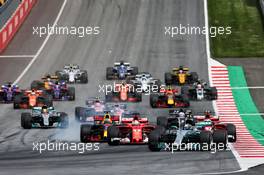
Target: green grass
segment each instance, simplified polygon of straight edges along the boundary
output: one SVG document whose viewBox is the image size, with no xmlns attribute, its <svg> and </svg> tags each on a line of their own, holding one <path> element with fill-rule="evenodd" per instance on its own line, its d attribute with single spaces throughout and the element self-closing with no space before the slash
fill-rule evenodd
<svg viewBox="0 0 264 175">
<path fill-rule="evenodd" d="M 221 26 L 226 27 L 232 27 L 232 35 L 219 35 L 214 38 L 210 38 L 212 56 L 216 58 L 231 57 L 264 57 L 264 29 L 261 14 L 258 8 L 258 0 L 208 0 L 208 4 L 209 22 L 210 26 L 214 26 L 219 27 Z"/>
</svg>

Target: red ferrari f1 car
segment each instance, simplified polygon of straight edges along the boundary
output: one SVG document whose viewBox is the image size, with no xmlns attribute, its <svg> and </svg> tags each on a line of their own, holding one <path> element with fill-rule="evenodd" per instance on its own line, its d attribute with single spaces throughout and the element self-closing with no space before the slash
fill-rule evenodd
<svg viewBox="0 0 264 175">
<path fill-rule="evenodd" d="M 147 144 L 148 142 L 148 136 L 151 131 L 155 129 L 155 125 L 153 125 L 149 123 L 147 118 L 145 118 L 141 117 L 139 113 L 131 113 L 129 114 L 124 114 L 123 116 L 120 124 L 114 125 L 108 127 L 108 143 L 109 145 L 130 144 Z"/>
</svg>

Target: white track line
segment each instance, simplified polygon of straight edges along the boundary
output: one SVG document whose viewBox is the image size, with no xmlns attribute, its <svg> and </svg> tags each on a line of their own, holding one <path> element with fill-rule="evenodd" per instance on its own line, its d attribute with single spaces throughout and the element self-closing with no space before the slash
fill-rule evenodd
<svg viewBox="0 0 264 175">
<path fill-rule="evenodd" d="M 32 65 L 34 62 L 38 57 L 48 41 L 50 37 L 50 32 L 45 39 L 41 46 L 38 50 L 36 54 L 27 66 L 20 75 L 14 82 L 13 84 L 17 84 L 26 73 Z M 63 11 L 67 2 L 67 0 L 64 0 L 64 1 L 56 18 L 52 26 L 54 28 L 60 18 Z"/>
<path fill-rule="evenodd" d="M 35 55 L 0 55 L 0 58 L 31 58 L 35 57 Z"/>
<path fill-rule="evenodd" d="M 248 113 L 244 114 L 239 114 L 242 116 L 255 116 L 264 115 L 264 113 Z"/>
<path fill-rule="evenodd" d="M 253 86 L 251 87 L 232 87 L 230 88 L 236 90 L 245 89 L 264 89 L 264 86 Z"/>
</svg>

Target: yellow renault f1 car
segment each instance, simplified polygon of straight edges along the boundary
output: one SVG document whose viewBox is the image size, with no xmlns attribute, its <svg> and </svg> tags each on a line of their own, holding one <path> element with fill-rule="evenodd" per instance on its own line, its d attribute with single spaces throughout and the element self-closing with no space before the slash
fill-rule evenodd
<svg viewBox="0 0 264 175">
<path fill-rule="evenodd" d="M 190 72 L 189 74 L 189 68 L 186 68 L 182 66 L 179 66 L 181 67 L 171 69 L 171 72 L 166 72 L 165 75 L 165 81 L 166 85 L 181 85 L 192 84 L 198 80 L 198 74 L 195 72 Z"/>
</svg>

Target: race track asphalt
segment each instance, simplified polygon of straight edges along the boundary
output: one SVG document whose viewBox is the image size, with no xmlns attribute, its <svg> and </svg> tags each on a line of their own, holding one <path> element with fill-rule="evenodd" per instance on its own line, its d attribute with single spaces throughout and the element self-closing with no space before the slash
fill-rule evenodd
<svg viewBox="0 0 264 175">
<path fill-rule="evenodd" d="M 57 129 L 41 129 L 23 130 L 20 125 L 20 111 L 14 111 L 11 105 L 1 105 L 0 118 L 0 174 L 116 174 L 192 174 L 234 171 L 240 168 L 231 151 L 218 152 L 214 154 L 207 152 L 179 152 L 172 154 L 168 152 L 162 152 L 154 153 L 149 151 L 146 146 L 125 146 L 111 147 L 101 143 L 99 151 L 92 151 L 81 154 L 74 152 L 45 152 L 41 154 L 36 151 L 32 151 L 32 142 L 60 139 L 61 141 L 79 142 L 79 124 L 75 123 L 73 119 L 74 107 L 78 105 L 84 106 L 84 102 L 87 97 L 102 96 L 98 91 L 100 85 L 111 83 L 105 80 L 105 71 L 107 66 L 111 66 L 116 61 L 123 59 L 139 67 L 140 71 L 150 72 L 155 77 L 163 80 L 164 72 L 175 66 L 184 65 L 190 67 L 192 71 L 197 71 L 202 79 L 208 80 L 207 59 L 205 45 L 205 36 L 200 35 L 190 36 L 179 36 L 172 38 L 164 35 L 164 26 L 192 25 L 204 27 L 203 1 L 201 0 L 106 0 L 68 0 L 58 24 L 62 26 L 100 26 L 100 34 L 79 38 L 75 36 L 52 35 L 37 59 L 19 83 L 22 88 L 27 88 L 33 80 L 38 79 L 46 73 L 58 70 L 68 63 L 77 63 L 84 69 L 88 70 L 89 80 L 88 85 L 76 85 L 77 98 L 75 102 L 59 102 L 54 104 L 57 110 L 67 112 L 71 117 L 70 128 L 65 130 Z M 24 32 L 29 34 L 31 27 L 40 24 L 52 24 L 54 20 L 59 8 L 54 8 L 51 0 L 38 0 L 47 9 L 45 13 L 41 11 L 34 11 L 34 15 L 30 16 L 31 21 L 26 21 L 19 32 L 26 28 L 29 30 Z M 14 40 L 4 54 L 34 54 L 39 45 L 43 39 L 38 40 L 35 36 L 25 35 L 18 33 L 16 37 L 20 34 L 20 39 Z M 0 73 L 0 82 L 15 80 L 31 58 L 16 58 L 21 61 L 6 65 L 0 63 L 0 70 L 5 69 L 4 77 Z M 138 110 L 150 116 L 150 120 L 154 122 L 157 116 L 167 114 L 167 110 L 154 110 L 149 107 L 149 98 L 145 96 L 142 103 L 129 105 L 130 109 Z M 194 112 L 201 112 L 206 109 L 213 110 L 211 102 L 195 102 L 191 104 Z M 14 45 L 18 45 L 23 40 L 23 44 L 20 49 Z M 56 0 L 54 4 L 61 5 L 62 1 Z M 9 59 L 1 57 L 0 61 Z M 6 80 L 9 74 L 11 79 Z M 35 8 L 41 8 L 38 4 Z M 27 53 L 32 50 L 34 53 Z M 29 44 L 27 49 L 27 41 Z"/>
</svg>

